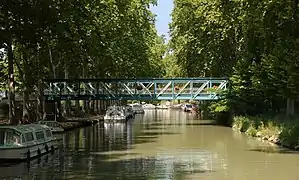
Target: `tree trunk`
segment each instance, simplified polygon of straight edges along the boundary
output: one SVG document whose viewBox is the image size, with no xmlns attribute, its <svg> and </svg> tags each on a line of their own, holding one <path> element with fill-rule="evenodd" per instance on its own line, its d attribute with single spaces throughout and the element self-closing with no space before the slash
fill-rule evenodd
<svg viewBox="0 0 299 180">
<path fill-rule="evenodd" d="M 43 104 L 44 106 L 43 100 L 44 102 L 43 93 L 42 80 L 38 80 L 38 84 L 37 88 L 38 90 L 37 105 L 37 119 L 38 121 L 41 120 L 45 119 L 44 114 L 44 109 Z"/>
<path fill-rule="evenodd" d="M 55 113 L 55 122 L 57 119 L 57 117 L 60 118 L 62 117 L 61 110 L 61 101 L 56 101 L 54 105 L 55 110 L 54 115 Z M 56 66 L 53 60 L 51 51 L 49 48 L 49 57 L 52 68 L 53 77 L 55 80 L 57 76 L 56 71 Z"/>
<path fill-rule="evenodd" d="M 18 123 L 15 121 L 15 91 L 14 74 L 14 62 L 13 55 L 12 44 L 12 40 L 10 36 L 7 44 L 8 52 L 8 66 L 9 84 L 9 92 L 8 96 L 9 106 L 9 122 L 10 124 L 14 124 Z"/>
<path fill-rule="evenodd" d="M 99 100 L 96 100 L 96 113 L 99 113 Z"/>
<path fill-rule="evenodd" d="M 29 75 L 28 60 L 28 56 L 26 52 L 24 50 L 23 53 L 23 74 L 22 72 L 24 88 L 23 93 L 23 106 L 22 110 L 23 110 L 22 114 L 22 118 L 27 124 L 27 122 L 32 120 L 30 116 L 29 109 L 29 88 L 28 79 Z"/>
<path fill-rule="evenodd" d="M 286 115 L 294 115 L 294 100 L 289 98 L 287 100 L 287 106 Z"/>
<path fill-rule="evenodd" d="M 91 112 L 94 113 L 95 111 L 95 100 L 92 100 L 91 103 Z"/>
<path fill-rule="evenodd" d="M 69 100 L 66 100 L 64 106 L 64 111 L 63 112 L 64 116 L 69 116 L 70 112 L 70 104 L 71 104 Z M 68 68 L 66 62 L 65 64 L 65 68 L 64 69 L 65 75 L 65 79 L 68 79 Z M 64 88 L 65 93 L 66 92 L 68 91 L 68 90 L 66 86 Z"/>
</svg>

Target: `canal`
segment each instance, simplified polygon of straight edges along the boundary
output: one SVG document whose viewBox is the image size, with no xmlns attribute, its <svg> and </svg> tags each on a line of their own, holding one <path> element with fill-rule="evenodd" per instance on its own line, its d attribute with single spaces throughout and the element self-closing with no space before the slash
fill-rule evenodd
<svg viewBox="0 0 299 180">
<path fill-rule="evenodd" d="M 212 125 L 211 121 L 199 119 L 196 115 L 179 111 L 157 110 L 149 110 L 143 115 L 138 115 L 134 120 L 124 124 L 109 125 L 103 124 L 76 130 L 63 135 L 63 145 L 60 150 L 54 153 L 32 161 L 29 165 L 25 163 L 12 166 L 0 167 L 0 179 L 35 179 L 42 180 L 65 179 L 99 179 L 108 180 L 112 179 L 137 180 L 182 180 L 186 179 L 237 180 L 257 179 L 262 180 L 280 180 L 284 178 L 289 180 L 298 179 L 299 154 L 276 147 L 267 143 L 255 140 L 237 132 L 232 131 L 231 128 Z"/>
</svg>

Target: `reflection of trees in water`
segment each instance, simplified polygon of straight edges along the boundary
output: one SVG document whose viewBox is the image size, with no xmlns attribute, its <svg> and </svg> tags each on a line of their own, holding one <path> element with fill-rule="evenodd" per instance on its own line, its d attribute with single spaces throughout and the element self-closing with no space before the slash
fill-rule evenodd
<svg viewBox="0 0 299 180">
<path fill-rule="evenodd" d="M 120 124 L 101 124 L 90 127 L 77 130 L 68 133 L 64 135 L 64 144 L 65 152 L 61 152 L 61 156 L 57 157 L 52 163 L 45 164 L 44 167 L 33 167 L 36 179 L 86 179 L 90 178 L 97 179 L 128 179 L 132 180 L 137 179 L 184 179 L 188 173 L 203 173 L 210 170 L 209 168 L 203 168 L 205 160 L 198 158 L 201 156 L 193 152 L 189 153 L 184 151 L 162 154 L 156 157 L 150 157 L 134 158 L 136 154 L 130 153 L 127 151 L 122 151 L 131 148 L 132 143 L 141 143 L 153 141 L 160 135 L 163 128 L 161 124 L 165 123 L 166 125 L 170 123 L 185 122 L 180 119 L 187 120 L 189 115 L 176 111 L 169 112 L 164 110 L 163 113 L 159 110 L 145 116 L 144 120 L 142 115 L 131 122 Z M 143 124 L 147 124 L 148 128 L 155 132 L 144 131 Z M 115 151 L 120 151 L 119 153 L 101 153 L 108 151 Z M 134 142 L 133 139 L 133 134 L 132 123 L 134 123 Z M 140 131 L 135 127 L 140 124 Z M 164 152 L 169 152 L 169 150 L 165 150 Z"/>
<path fill-rule="evenodd" d="M 63 139 L 64 139 L 64 146 L 67 151 L 85 151 L 100 152 L 114 150 L 119 150 L 126 149 L 131 147 L 132 139 L 132 130 L 131 123 L 125 123 L 115 124 L 110 123 L 106 124 L 100 124 L 90 127 L 74 131 L 65 135 Z"/>
<path fill-rule="evenodd" d="M 105 145 L 106 145 L 105 149 L 110 151 L 111 150 L 123 150 L 131 148 L 132 138 L 132 124 L 129 122 L 125 123 L 111 124 L 105 124 Z"/>
<path fill-rule="evenodd" d="M 64 161 L 60 162 L 59 158 L 55 156 L 48 156 L 50 157 L 47 161 L 43 160 L 37 165 L 36 161 L 29 173 L 23 171 L 18 175 L 14 176 L 30 179 L 58 179 L 56 180 L 65 179 L 97 179 L 101 180 L 114 179 L 133 180 L 150 179 L 178 179 L 176 180 L 184 179 L 185 176 L 191 172 L 202 173 L 206 171 L 195 171 L 194 168 L 188 168 L 188 162 L 178 162 L 173 158 L 163 157 L 165 158 L 158 157 L 138 158 L 126 159 L 120 158 L 126 153 L 122 153 L 110 155 L 93 155 L 89 153 L 77 153 L 76 156 L 72 154 L 75 158 L 71 159 L 65 158 Z M 60 163 L 66 164 L 65 169 L 61 169 Z M 116 160 L 109 161 L 114 158 Z M 24 170 L 28 170 L 25 167 Z"/>
<path fill-rule="evenodd" d="M 178 124 L 176 125 L 184 124 L 189 120 L 199 119 L 198 115 L 197 115 L 193 113 L 182 112 L 181 110 L 146 110 L 142 120 L 144 124 L 145 123 L 147 122 L 150 123 L 156 121 L 170 124 Z"/>
</svg>

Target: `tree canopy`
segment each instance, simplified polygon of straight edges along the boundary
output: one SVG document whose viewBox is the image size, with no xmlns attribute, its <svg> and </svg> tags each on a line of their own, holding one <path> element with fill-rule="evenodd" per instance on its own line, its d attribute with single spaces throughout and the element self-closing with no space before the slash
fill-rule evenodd
<svg viewBox="0 0 299 180">
<path fill-rule="evenodd" d="M 17 88 L 25 86 L 31 89 L 36 85 L 39 79 L 56 77 L 57 78 L 71 78 L 130 77 L 146 77 L 150 76 L 159 77 L 163 76 L 164 69 L 160 67 L 162 65 L 163 47 L 163 40 L 157 34 L 154 24 L 154 14 L 150 11 L 149 7 L 156 4 L 156 0 L 100 0 L 96 1 L 68 0 L 64 1 L 48 0 L 41 1 L 33 0 L 21 2 L 17 0 L 7 0 L 0 3 L 1 12 L 0 17 L 1 28 L 0 29 L 0 44 L 7 52 L 9 39 L 11 39 L 13 48 Z M 7 82 L 7 59 L 2 56 L 0 64 L 2 89 Z"/>
<path fill-rule="evenodd" d="M 281 103 L 286 99 L 292 100 L 298 98 L 299 81 L 298 70 L 298 31 L 299 26 L 298 19 L 298 0 L 262 0 L 258 1 L 246 0 L 174 0 L 175 7 L 172 13 L 173 22 L 171 24 L 171 40 L 170 45 L 179 66 L 185 76 L 231 77 L 235 105 L 239 112 L 243 111 L 254 113 L 264 111 L 281 109 Z"/>
</svg>

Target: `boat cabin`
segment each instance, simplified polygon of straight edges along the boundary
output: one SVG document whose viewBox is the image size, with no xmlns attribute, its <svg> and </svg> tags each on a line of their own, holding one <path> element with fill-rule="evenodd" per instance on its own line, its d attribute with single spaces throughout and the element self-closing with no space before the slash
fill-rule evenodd
<svg viewBox="0 0 299 180">
<path fill-rule="evenodd" d="M 124 112 L 124 108 L 120 106 L 109 106 L 107 109 L 106 114 L 109 115 L 122 115 Z"/>
<path fill-rule="evenodd" d="M 30 144 L 34 142 L 44 142 L 52 139 L 52 133 L 49 127 L 39 124 L 29 124 L 27 125 L 7 126 L 0 126 L 0 148 L 1 148 L 9 146 L 21 146 L 28 143 Z"/>
</svg>

